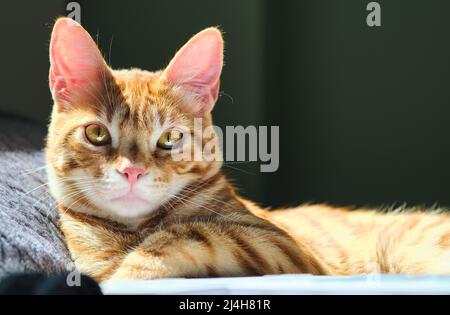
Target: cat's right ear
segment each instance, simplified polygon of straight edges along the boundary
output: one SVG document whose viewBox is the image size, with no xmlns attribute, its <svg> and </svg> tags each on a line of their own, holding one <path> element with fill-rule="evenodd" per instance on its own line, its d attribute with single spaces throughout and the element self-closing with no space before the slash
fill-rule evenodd
<svg viewBox="0 0 450 315">
<path fill-rule="evenodd" d="M 87 33 L 83 27 L 75 21 L 69 18 L 61 18 L 56 21 L 53 30 L 50 45 L 50 71 L 49 75 L 50 87 L 55 102 L 63 112 L 75 104 L 80 101 L 84 101 L 98 93 L 101 86 L 101 82 L 110 71 L 91 36 Z"/>
</svg>

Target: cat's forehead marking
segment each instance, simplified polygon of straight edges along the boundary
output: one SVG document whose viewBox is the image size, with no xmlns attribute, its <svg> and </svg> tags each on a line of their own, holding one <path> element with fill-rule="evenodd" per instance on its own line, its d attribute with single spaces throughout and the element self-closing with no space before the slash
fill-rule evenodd
<svg viewBox="0 0 450 315">
<path fill-rule="evenodd" d="M 164 93 L 161 91 L 165 90 L 164 84 L 160 83 L 160 72 L 155 73 L 136 69 L 132 70 L 117 70 L 113 72 L 115 78 L 115 82 L 120 91 L 120 96 L 119 100 L 114 107 L 115 114 L 119 113 L 121 120 L 121 126 L 132 124 L 137 128 L 145 127 L 150 128 L 149 122 L 153 119 L 152 115 L 152 109 L 157 108 L 159 111 L 164 109 L 164 102 L 160 102 L 164 97 Z M 160 112 L 158 116 L 165 116 Z"/>
<path fill-rule="evenodd" d="M 167 92 L 167 86 L 160 82 L 160 72 L 154 73 L 136 69 L 132 70 L 118 70 L 113 71 L 115 82 L 117 88 L 118 96 L 110 114 L 106 115 L 109 121 L 108 126 L 111 130 L 112 142 L 112 146 L 117 150 L 119 154 L 127 156 L 133 160 L 145 156 L 150 152 L 155 150 L 158 139 L 165 130 L 172 128 L 189 125 L 187 116 L 177 107 L 179 100 L 175 97 Z"/>
<path fill-rule="evenodd" d="M 162 125 L 166 125 L 166 120 L 183 120 L 183 115 L 181 109 L 177 106 L 180 100 L 169 92 L 168 86 L 160 80 L 161 72 L 152 72 L 136 69 L 130 70 L 113 70 L 115 81 L 120 91 L 119 101 L 115 104 L 113 116 L 119 116 L 121 127 L 125 127 L 133 123 L 136 129 L 142 128 L 153 129 L 155 124 Z"/>
<path fill-rule="evenodd" d="M 113 73 L 123 98 L 128 104 L 132 112 L 140 109 L 142 105 L 146 104 L 158 97 L 159 94 L 162 87 L 160 80 L 160 72 L 155 72 L 157 73 L 136 69 L 130 70 L 115 70 Z"/>
</svg>

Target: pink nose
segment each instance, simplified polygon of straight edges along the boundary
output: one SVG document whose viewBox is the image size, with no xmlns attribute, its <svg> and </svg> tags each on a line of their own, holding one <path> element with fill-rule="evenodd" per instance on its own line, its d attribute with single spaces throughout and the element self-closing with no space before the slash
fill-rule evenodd
<svg viewBox="0 0 450 315">
<path fill-rule="evenodd" d="M 120 171 L 118 169 L 118 172 L 124 176 L 128 181 L 130 185 L 131 186 L 135 185 L 139 178 L 145 174 L 145 169 L 136 167 L 127 167 Z"/>
</svg>

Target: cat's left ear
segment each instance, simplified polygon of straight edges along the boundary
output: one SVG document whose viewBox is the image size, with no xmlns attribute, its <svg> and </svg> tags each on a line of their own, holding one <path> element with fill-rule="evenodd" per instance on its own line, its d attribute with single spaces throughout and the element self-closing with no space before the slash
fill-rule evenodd
<svg viewBox="0 0 450 315">
<path fill-rule="evenodd" d="M 162 78 L 173 86 L 177 86 L 194 96 L 196 101 L 191 106 L 195 107 L 189 109 L 199 115 L 205 114 L 210 112 L 218 98 L 220 83 L 220 76 L 223 65 L 223 40 L 221 32 L 216 28 L 207 28 L 197 34 L 188 41 L 177 53 L 163 73 Z"/>
</svg>

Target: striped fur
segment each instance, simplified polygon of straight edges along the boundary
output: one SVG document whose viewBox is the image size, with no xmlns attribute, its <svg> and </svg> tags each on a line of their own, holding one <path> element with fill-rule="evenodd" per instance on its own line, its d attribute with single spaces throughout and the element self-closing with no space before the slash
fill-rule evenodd
<svg viewBox="0 0 450 315">
<path fill-rule="evenodd" d="M 220 171 L 222 163 L 217 159 L 174 161 L 169 154 L 155 147 L 156 140 L 164 129 L 180 125 L 194 132 L 193 119 L 199 115 L 189 110 L 198 107 L 199 100 L 178 86 L 168 83 L 163 71 L 153 73 L 137 69 L 125 70 L 112 70 L 105 65 L 98 82 L 90 84 L 73 96 L 64 95 L 64 101 L 57 96 L 51 83 L 55 101 L 47 140 L 46 155 L 50 190 L 57 201 L 61 217 L 61 227 L 73 258 L 80 270 L 100 281 L 111 279 L 152 279 L 166 277 L 205 277 L 293 273 L 330 274 L 352 274 L 370 272 L 371 263 L 375 263 L 381 272 L 424 273 L 450 273 L 450 220 L 448 215 L 419 212 L 391 214 L 384 215 L 364 210 L 353 212 L 343 209 L 333 209 L 326 206 L 305 206 L 297 209 L 268 212 L 241 198 Z M 127 207 L 112 201 L 111 197 L 116 185 L 114 179 L 115 170 L 125 163 L 134 163 L 146 169 L 149 175 L 142 179 L 141 188 L 145 190 L 147 203 L 138 207 Z M 109 129 L 112 139 L 111 145 L 92 147 L 84 137 L 84 127 L 91 122 L 101 123 Z M 208 141 L 219 141 L 213 133 L 209 139 L 186 141 L 183 146 L 204 148 Z M 203 130 L 212 124 L 210 112 L 202 112 Z M 218 158 L 222 152 L 215 150 L 211 154 Z"/>
</svg>

